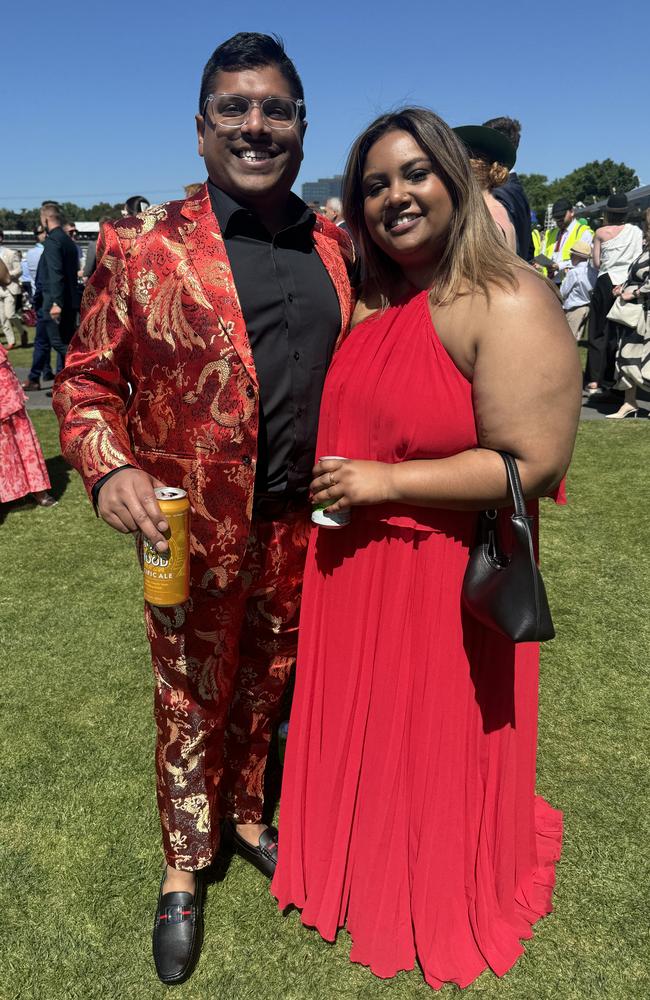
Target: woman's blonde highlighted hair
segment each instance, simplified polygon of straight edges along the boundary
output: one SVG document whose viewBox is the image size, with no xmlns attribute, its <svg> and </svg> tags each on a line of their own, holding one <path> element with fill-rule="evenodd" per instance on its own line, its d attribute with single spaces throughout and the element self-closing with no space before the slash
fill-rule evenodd
<svg viewBox="0 0 650 1000">
<path fill-rule="evenodd" d="M 516 269 L 527 266 L 503 242 L 501 233 L 490 215 L 475 177 L 464 145 L 444 121 L 428 109 L 409 107 L 396 112 L 385 114 L 374 121 L 355 141 L 348 156 L 343 184 L 344 217 L 361 255 L 364 284 L 382 293 L 382 301 L 387 305 L 389 296 L 385 294 L 395 283 L 401 272 L 398 265 L 371 239 L 364 217 L 363 171 L 369 150 L 384 135 L 393 131 L 402 131 L 411 135 L 430 159 L 434 170 L 445 186 L 452 201 L 453 211 L 447 240 L 431 289 L 431 302 L 438 304 L 451 301 L 460 294 L 480 291 L 488 298 L 490 286 L 517 288 Z"/>
</svg>

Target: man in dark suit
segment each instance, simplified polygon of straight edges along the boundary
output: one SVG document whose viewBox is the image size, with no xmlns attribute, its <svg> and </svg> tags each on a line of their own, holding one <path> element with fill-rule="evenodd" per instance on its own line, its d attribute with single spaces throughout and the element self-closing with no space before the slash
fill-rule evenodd
<svg viewBox="0 0 650 1000">
<path fill-rule="evenodd" d="M 57 353 L 63 366 L 69 343 L 76 327 L 77 313 L 80 306 L 77 277 L 79 264 L 78 251 L 75 243 L 62 229 L 63 219 L 57 205 L 46 203 L 41 209 L 41 223 L 48 232 L 37 273 L 37 279 L 42 289 L 42 313 L 47 326 L 47 333 L 52 347 Z"/>
<path fill-rule="evenodd" d="M 534 252 L 531 231 L 531 214 L 528 199 L 516 173 L 511 171 L 505 184 L 492 190 L 492 195 L 503 204 L 507 211 L 515 230 L 517 255 L 532 263 Z M 500 132 L 518 149 L 521 133 L 521 125 L 518 120 L 505 117 L 499 117 L 483 122 L 484 126 Z"/>
</svg>

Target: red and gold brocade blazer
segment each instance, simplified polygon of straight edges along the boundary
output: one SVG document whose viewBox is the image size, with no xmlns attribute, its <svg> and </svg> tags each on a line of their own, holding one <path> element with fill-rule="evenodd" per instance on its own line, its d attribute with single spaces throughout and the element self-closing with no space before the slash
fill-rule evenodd
<svg viewBox="0 0 650 1000">
<path fill-rule="evenodd" d="M 62 455 L 80 472 L 89 495 L 96 482 L 112 470 L 127 464 L 144 470 L 169 485 L 186 489 L 195 512 L 191 521 L 192 585 L 223 588 L 237 574 L 250 529 L 257 449 L 259 390 L 252 352 L 225 247 L 205 184 L 194 197 L 150 208 L 139 217 L 104 225 L 96 270 L 84 294 L 80 326 L 70 346 L 63 372 L 58 376 L 53 402 L 60 423 Z M 352 254 L 348 235 L 319 215 L 314 228 L 315 247 L 337 291 L 342 321 L 339 342 L 348 329 L 353 302 L 347 268 Z"/>
</svg>

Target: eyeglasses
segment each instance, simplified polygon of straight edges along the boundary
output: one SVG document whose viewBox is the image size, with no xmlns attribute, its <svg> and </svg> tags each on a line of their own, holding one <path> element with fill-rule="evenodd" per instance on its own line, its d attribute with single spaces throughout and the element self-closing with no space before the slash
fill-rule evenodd
<svg viewBox="0 0 650 1000">
<path fill-rule="evenodd" d="M 258 101 L 234 94 L 211 94 L 207 97 L 204 107 L 204 115 L 206 110 L 213 125 L 232 128 L 239 128 L 248 122 L 252 107 L 258 107 L 266 125 L 273 129 L 288 129 L 294 126 L 305 105 L 303 100 L 278 97 L 271 97 Z"/>
</svg>

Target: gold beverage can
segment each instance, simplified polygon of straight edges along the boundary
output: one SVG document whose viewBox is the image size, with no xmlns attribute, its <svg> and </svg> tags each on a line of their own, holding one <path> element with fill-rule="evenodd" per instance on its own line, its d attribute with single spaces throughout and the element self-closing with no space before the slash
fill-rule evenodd
<svg viewBox="0 0 650 1000">
<path fill-rule="evenodd" d="M 170 526 L 165 535 L 170 546 L 166 552 L 159 552 L 146 537 L 143 537 L 144 600 L 156 606 L 171 606 L 179 604 L 187 600 L 189 596 L 189 518 L 190 504 L 185 491 L 170 486 L 155 489 L 155 495 L 162 513 Z"/>
</svg>

